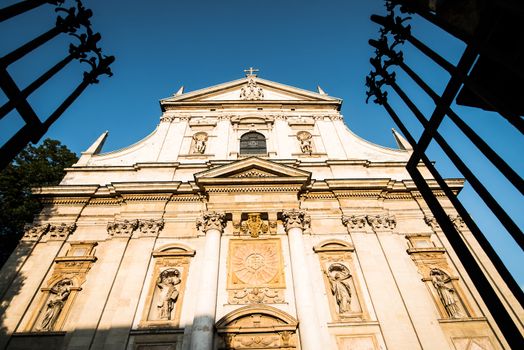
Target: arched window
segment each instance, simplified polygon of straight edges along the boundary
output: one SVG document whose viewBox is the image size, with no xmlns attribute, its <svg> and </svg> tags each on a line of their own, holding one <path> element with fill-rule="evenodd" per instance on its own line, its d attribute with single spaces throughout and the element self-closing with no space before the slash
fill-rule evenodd
<svg viewBox="0 0 524 350">
<path fill-rule="evenodd" d="M 265 136 L 257 132 L 249 132 L 241 136 L 240 143 L 240 154 L 266 154 L 267 152 L 266 141 Z"/>
</svg>

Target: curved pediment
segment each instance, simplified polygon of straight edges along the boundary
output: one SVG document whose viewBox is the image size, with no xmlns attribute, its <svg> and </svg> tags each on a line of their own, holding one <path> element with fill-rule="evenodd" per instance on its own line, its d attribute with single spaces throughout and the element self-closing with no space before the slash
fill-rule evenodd
<svg viewBox="0 0 524 350">
<path fill-rule="evenodd" d="M 265 328 L 279 329 L 286 330 L 284 329 L 294 330 L 297 328 L 298 322 L 290 315 L 276 308 L 265 305 L 247 305 L 249 306 L 242 307 L 226 315 L 216 323 L 216 327 L 219 332 L 223 331 L 252 332 L 258 329 Z"/>
</svg>

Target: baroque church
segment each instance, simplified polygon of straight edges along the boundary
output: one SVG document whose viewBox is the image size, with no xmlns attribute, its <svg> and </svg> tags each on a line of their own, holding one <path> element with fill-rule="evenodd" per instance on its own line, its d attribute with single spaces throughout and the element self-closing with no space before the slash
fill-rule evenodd
<svg viewBox="0 0 524 350">
<path fill-rule="evenodd" d="M 320 88 L 313 92 L 262 79 L 250 68 L 245 78 L 187 93 L 182 88 L 172 96 L 159 100 L 162 112 L 157 128 L 141 141 L 123 149 L 100 153 L 108 132 L 102 134 L 71 168 L 58 186 L 38 188 L 33 192 L 44 205 L 1 272 L 0 349 L 101 349 L 208 350 L 212 349 L 393 350 L 419 349 L 482 350 L 508 349 L 507 343 L 446 238 L 404 168 L 412 150 L 403 137 L 393 130 L 399 149 L 378 146 L 359 138 L 347 128 L 340 113 L 342 100 L 328 95 Z M 522 330 L 522 309 L 436 183 L 429 181 L 434 193 L 444 206 L 512 316 Z M 458 193 L 464 184 L 462 179 L 445 180 Z"/>
</svg>

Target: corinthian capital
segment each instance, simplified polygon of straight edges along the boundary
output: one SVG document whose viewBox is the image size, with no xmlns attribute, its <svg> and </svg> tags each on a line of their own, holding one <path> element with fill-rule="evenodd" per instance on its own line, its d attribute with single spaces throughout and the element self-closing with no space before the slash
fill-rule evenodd
<svg viewBox="0 0 524 350">
<path fill-rule="evenodd" d="M 216 229 L 222 233 L 226 225 L 226 218 L 225 213 L 210 211 L 208 212 L 204 212 L 201 217 L 198 218 L 196 223 L 197 229 L 206 232 L 212 229 Z"/>
<path fill-rule="evenodd" d="M 366 218 L 368 223 L 373 229 L 374 230 L 381 230 L 394 229 L 396 226 L 396 220 L 395 216 L 391 216 L 386 214 L 381 214 L 383 215 L 367 215 Z"/>
<path fill-rule="evenodd" d="M 62 223 L 60 224 L 51 224 L 49 227 L 47 235 L 48 235 L 50 239 L 64 239 L 75 230 L 76 226 L 75 222 L 70 224 Z"/>
<path fill-rule="evenodd" d="M 146 220 L 139 220 L 138 225 L 140 231 L 143 236 L 154 236 L 158 235 L 159 231 L 163 229 L 164 225 L 164 223 L 163 219 L 150 219 Z"/>
<path fill-rule="evenodd" d="M 366 221 L 366 216 L 364 215 L 353 215 L 349 216 L 343 215 L 342 217 L 342 221 L 343 225 L 347 227 L 349 231 L 350 230 L 361 229 L 365 227 Z"/>
<path fill-rule="evenodd" d="M 290 209 L 292 210 L 286 210 L 282 212 L 282 216 L 284 224 L 286 231 L 292 228 L 300 228 L 307 231 L 310 227 L 310 218 L 304 210 Z"/>
<path fill-rule="evenodd" d="M 426 216 L 425 215 L 424 220 L 428 226 L 430 226 L 434 232 L 441 227 L 440 226 L 438 223 L 438 222 L 434 216 Z"/>
<path fill-rule="evenodd" d="M 107 225 L 107 230 L 109 234 L 114 237 L 127 237 L 131 236 L 132 232 L 138 227 L 138 220 L 122 220 L 120 221 L 109 222 Z"/>
<path fill-rule="evenodd" d="M 22 238 L 23 241 L 38 241 L 41 237 L 41 236 L 47 232 L 50 226 L 49 224 L 33 225 L 27 224 L 24 228 L 24 234 Z"/>
<path fill-rule="evenodd" d="M 464 222 L 460 215 L 455 215 L 457 216 L 452 215 L 448 215 L 449 218 L 454 225 L 457 230 L 460 231 L 461 231 L 468 228 L 467 227 Z"/>
</svg>

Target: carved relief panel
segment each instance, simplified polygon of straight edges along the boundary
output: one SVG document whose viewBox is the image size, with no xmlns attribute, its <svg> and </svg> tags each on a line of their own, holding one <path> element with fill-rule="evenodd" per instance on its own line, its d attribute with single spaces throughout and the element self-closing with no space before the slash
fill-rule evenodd
<svg viewBox="0 0 524 350">
<path fill-rule="evenodd" d="M 248 240 L 234 239 L 229 242 L 227 286 L 229 303 L 234 304 L 269 303 L 280 303 L 284 302 L 283 293 L 285 288 L 285 284 L 283 262 L 280 239 L 266 239 Z"/>
<path fill-rule="evenodd" d="M 178 327 L 181 311 L 190 261 L 195 252 L 184 247 L 169 247 L 153 253 L 154 264 L 152 276 L 148 292 L 146 297 L 144 309 L 141 321 L 138 327 L 146 327 L 163 326 Z"/>
<path fill-rule="evenodd" d="M 40 332 L 59 331 L 61 330 L 73 303 L 77 293 L 82 290 L 81 285 L 85 282 L 86 276 L 92 265 L 96 260 L 94 253 L 94 247 L 98 244 L 95 242 L 77 242 L 72 244 L 66 255 L 55 259 L 55 266 L 51 276 L 47 281 L 41 290 L 41 294 L 36 307 L 26 327 L 26 331 Z"/>
<path fill-rule="evenodd" d="M 445 249 L 441 247 L 437 247 L 430 239 L 431 234 L 427 233 L 422 233 L 418 234 L 409 234 L 405 236 L 408 241 L 408 253 L 416 264 L 423 281 L 426 285 L 433 298 L 442 318 L 448 318 L 455 319 L 469 317 L 472 315 L 471 309 L 467 303 L 459 283 L 459 278 L 452 273 L 453 270 L 448 263 Z"/>
<path fill-rule="evenodd" d="M 314 247 L 314 251 L 318 254 L 323 274 L 324 282 L 328 297 L 330 309 L 333 320 L 338 321 L 344 321 L 352 319 L 364 319 L 368 318 L 362 303 L 362 297 L 358 281 L 355 275 L 355 269 L 352 256 L 353 248 L 350 244 L 346 242 L 333 240 L 322 243 Z"/>
</svg>

